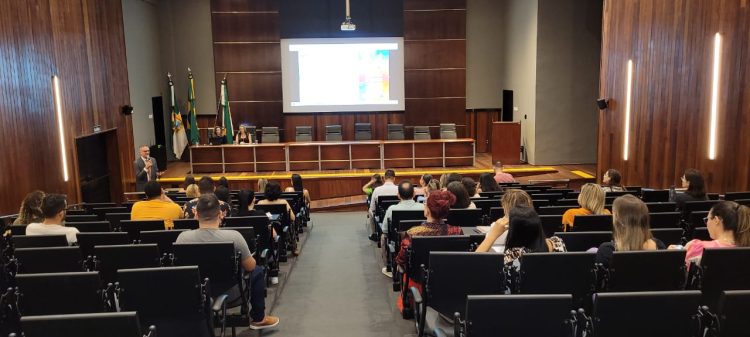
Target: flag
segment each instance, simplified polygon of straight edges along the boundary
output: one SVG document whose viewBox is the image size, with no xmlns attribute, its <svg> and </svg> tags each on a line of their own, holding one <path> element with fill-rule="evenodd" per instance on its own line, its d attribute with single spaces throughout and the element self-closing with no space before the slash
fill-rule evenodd
<svg viewBox="0 0 750 337">
<path fill-rule="evenodd" d="M 171 115 L 173 136 L 172 138 L 173 152 L 177 158 L 181 158 L 183 152 L 186 147 L 188 142 L 179 108 L 176 103 L 174 85 L 171 79 L 171 74 L 168 74 L 168 84 L 170 92 Z"/>
<path fill-rule="evenodd" d="M 197 123 L 195 99 L 195 88 L 194 79 L 192 73 L 188 67 L 188 81 L 188 117 L 189 123 L 187 127 L 189 131 L 189 136 L 190 144 L 199 144 L 200 140 L 198 127 Z"/>
<path fill-rule="evenodd" d="M 225 77 L 221 82 L 221 93 L 219 107 L 220 105 L 220 111 L 223 115 L 222 122 L 222 126 L 224 130 L 227 144 L 233 143 L 233 127 L 228 97 L 227 82 Z"/>
</svg>

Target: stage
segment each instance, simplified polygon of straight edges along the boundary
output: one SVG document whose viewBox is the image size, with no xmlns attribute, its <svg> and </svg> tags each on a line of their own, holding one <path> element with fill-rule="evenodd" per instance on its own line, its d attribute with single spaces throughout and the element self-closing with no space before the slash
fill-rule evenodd
<svg viewBox="0 0 750 337">
<path fill-rule="evenodd" d="M 379 169 L 355 169 L 351 170 L 302 170 L 293 172 L 283 171 L 258 172 L 206 173 L 195 174 L 196 179 L 205 174 L 217 179 L 223 175 L 229 180 L 231 189 L 257 189 L 257 180 L 263 178 L 271 180 L 277 180 L 285 187 L 290 185 L 290 177 L 292 173 L 298 173 L 303 177 L 305 186 L 310 192 L 313 202 L 312 209 L 319 210 L 363 209 L 365 199 L 360 187 L 366 184 L 374 173 L 384 173 Z M 596 164 L 588 164 L 545 166 L 525 165 L 507 165 L 504 171 L 513 174 L 520 183 L 541 183 L 578 188 L 584 183 L 596 181 Z M 410 179 L 416 182 L 421 175 L 429 173 L 438 179 L 441 174 L 454 172 L 477 179 L 481 173 L 492 172 L 492 161 L 489 153 L 477 153 L 474 166 L 411 168 L 395 168 L 398 179 Z M 160 181 L 165 188 L 181 186 L 186 175 L 190 174 L 191 166 L 189 162 L 169 162 L 167 170 L 162 174 Z"/>
</svg>

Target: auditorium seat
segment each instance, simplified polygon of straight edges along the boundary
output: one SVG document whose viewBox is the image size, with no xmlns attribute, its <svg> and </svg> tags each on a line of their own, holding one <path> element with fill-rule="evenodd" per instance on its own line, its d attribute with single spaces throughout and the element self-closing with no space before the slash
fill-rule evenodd
<svg viewBox="0 0 750 337">
<path fill-rule="evenodd" d="M 572 231 L 578 232 L 591 231 L 612 231 L 612 215 L 605 214 L 603 215 L 578 215 L 574 216 Z"/>
<path fill-rule="evenodd" d="M 443 139 L 457 139 L 457 136 L 456 127 L 455 123 L 441 123 L 440 126 L 440 138 Z"/>
<path fill-rule="evenodd" d="M 590 297 L 592 293 L 595 280 L 592 272 L 596 253 L 574 252 L 556 253 L 528 253 L 523 255 L 520 260 L 520 269 L 510 268 L 509 288 L 513 293 L 528 294 L 573 294 L 574 308 L 585 308 L 590 309 L 591 301 Z"/>
<path fill-rule="evenodd" d="M 159 250 L 157 244 L 139 244 L 135 245 L 102 245 L 94 247 L 94 261 L 95 269 L 99 272 L 102 279 L 105 283 L 113 283 L 117 281 L 116 278 L 117 270 L 121 269 L 144 268 L 153 268 L 161 266 Z"/>
<path fill-rule="evenodd" d="M 20 321 L 24 337 L 40 337 L 59 336 L 63 337 L 74 336 L 96 336 L 119 337 L 142 337 L 146 336 L 142 332 L 137 312 L 131 311 L 125 311 L 123 312 L 91 313 L 83 314 L 53 315 L 29 316 L 22 317 Z M 156 328 L 154 325 L 152 333 L 149 333 L 147 337 L 156 336 Z"/>
<path fill-rule="evenodd" d="M 388 124 L 387 127 L 387 140 L 404 140 L 405 138 L 404 128 L 403 124 Z"/>
<path fill-rule="evenodd" d="M 67 227 L 74 227 L 80 231 L 78 232 L 107 232 L 112 231 L 112 229 L 109 221 L 97 221 L 95 222 L 66 222 L 65 225 Z"/>
<path fill-rule="evenodd" d="M 474 227 L 482 225 L 482 209 L 450 209 L 447 218 L 446 223 L 454 226 L 465 227 Z"/>
<path fill-rule="evenodd" d="M 94 247 L 98 245 L 122 245 L 132 243 L 127 233 L 121 232 L 95 232 L 93 233 L 81 233 L 77 234 L 77 241 L 82 254 L 86 257 L 94 254 Z"/>
<path fill-rule="evenodd" d="M 175 219 L 174 221 L 173 219 L 174 229 L 177 230 L 188 230 L 195 229 L 199 228 L 199 224 L 197 219 Z"/>
<path fill-rule="evenodd" d="M 372 138 L 372 132 L 371 123 L 355 123 L 355 140 L 371 140 Z"/>
<path fill-rule="evenodd" d="M 313 140 L 312 131 L 312 127 L 310 126 L 296 126 L 295 129 L 295 141 L 298 142 L 308 142 Z"/>
<path fill-rule="evenodd" d="M 328 125 L 326 126 L 325 127 L 325 140 L 328 141 L 341 141 L 343 140 L 342 131 L 342 126 L 340 125 Z"/>
<path fill-rule="evenodd" d="M 574 335 L 572 307 L 572 299 L 570 294 L 551 295 L 467 295 L 465 310 L 461 310 L 459 315 L 454 319 L 455 329 L 461 337 L 520 336 L 563 336 Z"/>
<path fill-rule="evenodd" d="M 78 272 L 85 271 L 82 252 L 76 247 L 42 247 L 40 248 L 21 248 L 15 249 L 13 256 L 16 263 L 16 272 L 20 274 L 45 273 L 74 272 Z"/>
<path fill-rule="evenodd" d="M 277 127 L 262 127 L 262 143 L 279 143 L 280 139 L 279 134 L 279 128 Z"/>
<path fill-rule="evenodd" d="M 685 263 L 685 250 L 662 250 L 660 251 L 615 251 L 609 266 L 602 266 L 598 268 L 598 291 L 626 292 L 635 291 L 663 291 L 684 289 L 686 272 Z"/>
<path fill-rule="evenodd" d="M 172 247 L 177 238 L 181 233 L 187 231 L 185 230 L 174 229 L 176 230 L 165 230 L 143 231 L 140 232 L 140 244 L 157 244 L 159 248 L 159 252 L 162 254 L 168 253 L 172 253 Z"/>
<path fill-rule="evenodd" d="M 565 244 L 568 251 L 586 251 L 591 248 L 598 248 L 601 244 L 612 240 L 612 231 L 590 231 L 588 232 L 556 232 L 554 235 L 562 239 Z"/>
<path fill-rule="evenodd" d="M 64 272 L 62 273 L 51 273 L 20 275 L 15 276 L 18 289 L 19 308 L 21 316 L 85 313 L 105 312 L 105 303 L 103 299 L 101 286 L 102 282 L 97 272 Z"/>
<path fill-rule="evenodd" d="M 414 131 L 413 129 L 414 137 L 412 137 L 416 140 L 430 140 L 431 138 L 430 131 L 428 126 L 414 126 Z"/>
<path fill-rule="evenodd" d="M 650 228 L 680 228 L 681 212 L 663 212 L 661 213 L 649 213 L 650 219 Z"/>
<path fill-rule="evenodd" d="M 723 337 L 735 337 L 746 336 L 750 330 L 750 320 L 747 319 L 747 313 L 750 312 L 750 290 L 736 290 L 732 291 L 724 291 L 721 296 L 717 308 L 710 308 L 712 312 L 716 314 L 718 319 L 718 336 Z"/>
<path fill-rule="evenodd" d="M 750 265 L 746 262 L 750 260 L 750 248 L 745 247 L 743 248 L 717 248 L 705 249 L 701 259 L 699 265 L 691 264 L 690 269 L 689 282 L 691 288 L 699 289 L 704 293 L 700 303 L 708 306 L 713 309 L 717 305 L 721 292 L 725 290 L 748 290 L 748 285 L 750 285 Z"/>
<path fill-rule="evenodd" d="M 139 232 L 144 231 L 165 230 L 164 220 L 124 220 L 120 222 L 120 231 L 127 232 L 131 241 L 139 240 Z"/>
<path fill-rule="evenodd" d="M 23 248 L 46 247 L 55 247 L 68 246 L 68 242 L 65 234 L 57 234 L 55 235 L 20 235 L 12 237 L 12 241 L 15 248 Z"/>
</svg>

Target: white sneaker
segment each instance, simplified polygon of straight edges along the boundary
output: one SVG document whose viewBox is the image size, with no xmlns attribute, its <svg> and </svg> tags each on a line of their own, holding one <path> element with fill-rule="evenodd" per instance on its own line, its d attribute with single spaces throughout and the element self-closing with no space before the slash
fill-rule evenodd
<svg viewBox="0 0 750 337">
<path fill-rule="evenodd" d="M 391 278 L 393 277 L 392 272 L 388 271 L 387 268 L 388 267 L 383 267 L 381 271 L 386 277 Z"/>
<path fill-rule="evenodd" d="M 279 278 L 277 277 L 272 277 L 271 280 L 271 284 L 274 285 L 278 284 L 279 282 Z"/>
</svg>

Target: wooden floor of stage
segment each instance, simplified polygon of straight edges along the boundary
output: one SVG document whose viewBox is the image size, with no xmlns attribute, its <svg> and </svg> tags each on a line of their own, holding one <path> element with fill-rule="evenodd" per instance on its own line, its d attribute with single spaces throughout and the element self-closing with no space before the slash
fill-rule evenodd
<svg viewBox="0 0 750 337">
<path fill-rule="evenodd" d="M 582 183 L 596 181 L 596 164 L 544 165 L 535 165 L 523 164 L 521 165 L 506 165 L 505 169 L 516 177 L 517 182 L 525 183 L 543 180 L 569 180 L 572 188 L 578 188 Z M 260 172 L 220 173 L 210 174 L 214 179 L 225 175 L 232 185 L 248 186 L 247 183 L 261 178 L 274 179 L 286 182 L 292 173 L 297 173 L 302 175 L 304 179 L 309 179 L 331 181 L 359 177 L 365 180 L 375 173 L 382 173 L 382 170 L 366 169 L 347 170 L 309 171 L 288 172 L 284 171 Z M 401 168 L 395 169 L 397 176 L 413 177 L 428 173 L 435 175 L 454 172 L 475 177 L 484 172 L 492 172 L 492 162 L 490 153 L 476 153 L 475 166 L 453 167 L 444 168 L 440 167 L 410 169 L 412 168 Z M 318 210 L 346 210 L 362 208 L 365 202 L 365 196 L 346 192 L 344 196 L 313 198 L 312 208 Z M 181 185 L 186 175 L 190 174 L 190 162 L 170 162 L 166 171 L 162 173 L 160 180 L 163 184 L 175 186 Z M 205 174 L 196 174 L 200 176 Z"/>
</svg>

